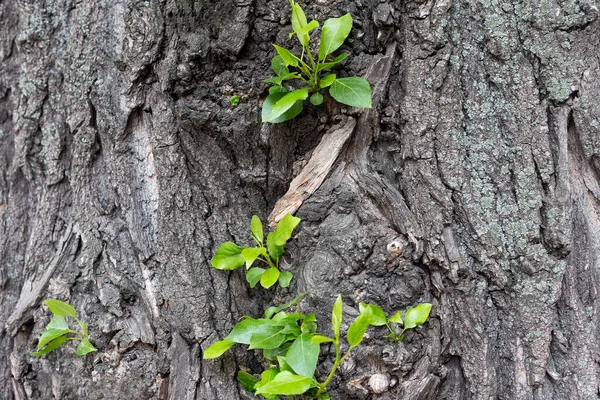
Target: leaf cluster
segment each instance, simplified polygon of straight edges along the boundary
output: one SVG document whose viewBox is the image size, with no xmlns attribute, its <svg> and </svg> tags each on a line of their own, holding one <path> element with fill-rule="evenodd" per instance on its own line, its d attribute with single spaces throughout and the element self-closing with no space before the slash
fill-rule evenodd
<svg viewBox="0 0 600 400">
<path fill-rule="evenodd" d="M 301 219 L 288 214 L 278 223 L 275 231 L 269 232 L 265 240 L 262 222 L 258 216 L 253 216 L 251 222 L 251 236 L 258 246 L 252 247 L 242 247 L 232 242 L 225 242 L 218 249 L 211 261 L 211 265 L 220 270 L 234 270 L 246 264 L 247 271 L 246 278 L 252 289 L 260 282 L 262 287 L 269 288 L 278 282 L 281 287 L 288 287 L 293 277 L 292 273 L 288 271 L 280 271 L 279 262 L 284 253 L 284 246 L 291 237 L 294 229 L 300 223 Z M 268 268 L 252 267 L 255 261 L 262 261 Z"/>
<path fill-rule="evenodd" d="M 308 22 L 304 12 L 298 3 L 293 0 L 289 0 L 292 10 L 291 22 L 293 31 L 289 37 L 296 36 L 302 47 L 302 52 L 300 56 L 295 55 L 289 50 L 278 45 L 274 45 L 278 55 L 273 58 L 271 64 L 275 76 L 264 81 L 273 84 L 269 91 L 270 95 L 264 101 L 262 109 L 262 122 L 279 123 L 291 119 L 298 115 L 303 109 L 303 101 L 310 97 L 310 102 L 315 105 L 320 105 L 325 100 L 321 91 L 328 89 L 331 96 L 339 102 L 347 105 L 364 108 L 371 108 L 371 89 L 369 84 L 364 78 L 356 77 L 337 78 L 336 74 L 325 74 L 349 56 L 342 54 L 330 60 L 327 58 L 344 43 L 352 28 L 352 18 L 350 13 L 338 18 L 330 18 L 325 21 L 321 30 L 318 54 L 314 56 L 310 47 L 311 32 L 319 27 L 319 22 L 315 20 Z M 290 91 L 283 86 L 284 82 L 296 79 L 302 81 L 306 87 Z"/>
<path fill-rule="evenodd" d="M 399 312 L 388 319 L 382 309 L 375 305 L 360 303 L 359 315 L 348 328 L 346 334 L 345 355 L 341 353 L 342 298 L 339 294 L 332 309 L 331 325 L 333 332 L 333 338 L 317 333 L 317 326 L 314 314 L 301 314 L 298 303 L 307 293 L 303 293 L 284 305 L 277 307 L 269 307 L 262 318 L 257 319 L 246 317 L 238 323 L 224 340 L 218 341 L 205 350 L 203 359 L 217 358 L 237 343 L 249 345 L 248 350 L 261 349 L 265 359 L 269 360 L 269 367 L 258 377 L 243 371 L 239 371 L 238 380 L 243 387 L 250 392 L 268 399 L 279 399 L 282 395 L 292 399 L 294 395 L 308 394 L 315 400 L 330 400 L 327 388 L 337 369 L 353 349 L 361 343 L 368 326 L 380 326 L 395 323 L 404 326 L 402 334 L 407 330 L 423 324 L 427 320 L 431 307 L 430 303 L 423 303 L 407 311 L 403 322 Z M 335 361 L 327 378 L 321 384 L 314 376 L 322 343 L 333 343 L 336 352 Z M 287 310 L 294 305 L 295 310 Z"/>
<path fill-rule="evenodd" d="M 82 356 L 86 354 L 97 350 L 89 340 L 87 326 L 85 322 L 79 320 L 76 315 L 76 310 L 68 303 L 58 300 L 48 300 L 43 303 L 48 306 L 53 316 L 45 331 L 41 335 L 38 341 L 37 351 L 29 353 L 35 356 L 41 356 L 50 352 L 56 349 L 66 342 L 75 340 L 79 342 L 76 350 L 76 354 Z M 82 332 L 70 329 L 66 318 L 72 318 L 77 322 Z"/>
</svg>

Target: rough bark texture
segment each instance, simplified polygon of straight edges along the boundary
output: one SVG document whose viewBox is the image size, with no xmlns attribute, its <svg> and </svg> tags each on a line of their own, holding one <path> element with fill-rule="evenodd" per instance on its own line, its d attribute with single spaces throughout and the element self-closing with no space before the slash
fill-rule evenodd
<svg viewBox="0 0 600 400">
<path fill-rule="evenodd" d="M 202 350 L 226 334 L 240 315 L 259 315 L 265 307 L 311 288 L 303 307 L 316 311 L 322 329 L 326 330 L 335 294 L 342 293 L 347 304 L 370 300 L 389 312 L 425 301 L 434 303 L 431 321 L 399 343 L 387 343 L 376 328 L 346 363 L 331 385 L 333 399 L 591 399 L 600 397 L 600 68 L 599 63 L 600 25 L 597 0 L 431 0 L 419 1 L 325 0 L 300 1 L 309 18 L 323 19 L 351 12 L 356 23 L 346 48 L 353 55 L 337 73 L 367 76 L 374 88 L 374 108 L 364 113 L 339 107 L 310 107 L 294 122 L 277 125 L 259 123 L 273 43 L 288 43 L 289 9 L 284 0 L 0 0 L 0 378 L 2 399 L 248 399 L 233 377 L 240 365 L 258 372 L 259 358 L 240 348 L 217 360 L 202 361 Z M 250 215 L 268 216 L 308 160 L 323 135 L 349 123 L 356 124 L 321 186 L 295 212 L 303 221 L 286 258 L 296 277 L 288 290 L 249 290 L 241 270 L 227 273 L 210 268 L 209 261 L 218 244 L 229 239 L 247 245 Z M 92 340 L 100 352 L 79 359 L 69 346 L 40 359 L 28 355 L 50 315 L 40 305 L 45 298 L 69 300 L 89 324 Z M 366 381 L 375 373 L 389 374 L 391 386 L 383 394 L 372 394 Z M 235 109 L 227 100 L 234 91 L 243 97 Z M 324 366 L 332 364 L 332 354 L 324 352 Z M 345 321 L 357 312 L 347 306 Z"/>
</svg>

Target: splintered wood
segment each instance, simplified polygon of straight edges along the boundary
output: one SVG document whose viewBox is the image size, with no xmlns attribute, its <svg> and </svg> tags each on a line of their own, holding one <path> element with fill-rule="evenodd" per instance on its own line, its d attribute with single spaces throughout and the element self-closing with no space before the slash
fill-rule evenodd
<svg viewBox="0 0 600 400">
<path fill-rule="evenodd" d="M 350 138 L 356 124 L 356 120 L 351 117 L 347 117 L 345 121 L 325 133 L 321 141 L 314 151 L 308 163 L 301 172 L 291 183 L 289 189 L 285 195 L 277 201 L 268 219 L 270 227 L 275 229 L 276 223 L 289 213 L 294 213 L 307 198 L 319 188 L 329 173 L 332 167 L 348 139 Z"/>
</svg>

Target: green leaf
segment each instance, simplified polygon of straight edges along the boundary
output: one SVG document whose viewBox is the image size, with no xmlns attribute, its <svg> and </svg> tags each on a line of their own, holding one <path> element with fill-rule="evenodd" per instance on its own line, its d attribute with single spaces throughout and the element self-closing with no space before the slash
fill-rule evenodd
<svg viewBox="0 0 600 400">
<path fill-rule="evenodd" d="M 318 28 L 319 26 L 319 22 L 315 20 L 310 21 L 305 27 L 301 29 L 296 32 L 298 35 L 303 35 L 308 34 L 314 29 Z"/>
<path fill-rule="evenodd" d="M 212 266 L 217 269 L 222 270 L 234 270 L 245 264 L 245 260 L 242 254 L 244 248 L 239 246 L 232 242 L 225 242 L 218 248 L 214 256 L 211 261 Z"/>
<path fill-rule="evenodd" d="M 339 78 L 334 81 L 330 88 L 330 95 L 336 100 L 341 103 L 356 107 L 367 108 L 371 108 L 372 104 L 371 95 L 371 89 L 369 84 L 365 79 L 358 77 L 350 77 L 346 78 Z"/>
<path fill-rule="evenodd" d="M 342 45 L 352 29 L 352 18 L 349 13 L 339 18 L 333 18 L 326 20 L 323 26 L 321 36 L 318 60 L 320 61 L 336 50 Z"/>
<path fill-rule="evenodd" d="M 325 392 L 321 394 L 316 400 L 331 400 L 331 398 L 328 392 Z"/>
<path fill-rule="evenodd" d="M 285 62 L 282 57 L 278 55 L 278 56 L 273 57 L 271 64 L 272 68 L 276 75 L 281 77 L 282 76 L 288 75 L 290 72 Z"/>
<path fill-rule="evenodd" d="M 97 350 L 90 342 L 87 338 L 84 338 L 78 345 L 76 350 L 76 354 L 80 356 L 86 355 L 87 354 L 91 352 L 97 351 Z"/>
<path fill-rule="evenodd" d="M 288 323 L 281 331 L 282 334 L 288 335 L 292 335 L 294 339 L 295 338 L 298 337 L 301 333 L 300 327 L 299 327 L 297 323 L 293 322 L 294 323 Z"/>
<path fill-rule="evenodd" d="M 254 393 L 255 389 L 254 388 L 255 384 L 259 381 L 255 376 L 248 373 L 244 371 L 240 370 L 237 375 L 237 379 L 244 389 L 249 392 Z"/>
<path fill-rule="evenodd" d="M 49 342 L 42 350 L 34 352 L 29 352 L 30 354 L 34 356 L 38 356 L 38 357 L 46 354 L 54 350 L 64 343 L 68 341 L 69 340 L 67 336 L 61 336 Z"/>
<path fill-rule="evenodd" d="M 293 277 L 292 273 L 288 271 L 282 271 L 278 279 L 280 287 L 285 288 L 289 286 L 291 281 Z"/>
<path fill-rule="evenodd" d="M 255 394 L 266 394 L 271 395 L 275 394 L 280 395 L 291 395 L 302 394 L 310 388 L 312 383 L 312 378 L 296 375 L 288 371 L 284 371 L 277 374 L 273 379 L 256 390 Z"/>
<path fill-rule="evenodd" d="M 286 94 L 277 101 L 272 107 L 269 114 L 265 117 L 263 114 L 263 122 L 275 122 L 279 121 L 279 117 L 294 106 L 296 102 L 304 100 L 308 97 L 308 89 L 306 88 L 295 90 Z M 264 107 L 266 100 L 263 104 L 263 111 L 265 110 Z M 267 99 L 272 96 L 271 94 Z"/>
<path fill-rule="evenodd" d="M 272 94 L 278 93 L 282 93 L 284 94 L 289 93 L 289 90 L 282 86 L 273 86 L 269 88 L 269 93 Z"/>
<path fill-rule="evenodd" d="M 327 337 L 327 336 L 317 334 L 312 336 L 311 341 L 314 343 L 319 343 L 317 344 L 324 343 L 331 343 L 335 342 L 335 339 Z"/>
<path fill-rule="evenodd" d="M 388 319 L 388 322 L 393 322 L 399 324 L 403 324 L 403 321 L 401 315 L 403 314 L 399 311 L 393 315 L 393 316 Z"/>
<path fill-rule="evenodd" d="M 286 214 L 279 222 L 276 228 L 274 238 L 274 242 L 276 245 L 283 246 L 291 237 L 294 229 L 299 223 L 302 220 L 290 214 Z"/>
<path fill-rule="evenodd" d="M 295 72 L 291 72 L 284 75 L 279 76 L 270 78 L 263 81 L 266 83 L 272 83 L 276 85 L 281 85 L 283 81 L 289 80 L 291 79 L 300 78 L 299 74 Z"/>
<path fill-rule="evenodd" d="M 279 367 L 280 371 L 285 371 L 294 372 L 288 363 L 286 357 L 284 356 L 278 356 L 276 357 Z"/>
<path fill-rule="evenodd" d="M 284 343 L 278 347 L 274 349 L 263 349 L 263 357 L 269 360 L 276 361 L 278 356 L 284 356 L 291 344 L 290 342 L 285 343 L 287 342 L 284 341 Z"/>
<path fill-rule="evenodd" d="M 404 320 L 404 329 L 410 329 L 421 325 L 427 321 L 430 311 L 433 305 L 429 303 L 422 303 L 414 307 L 407 310 Z"/>
<path fill-rule="evenodd" d="M 252 216 L 251 225 L 251 229 L 252 233 L 257 240 L 262 244 L 263 243 L 264 235 L 263 226 L 261 221 L 259 217 L 255 215 Z"/>
<path fill-rule="evenodd" d="M 226 339 L 215 342 L 204 351 L 203 355 L 203 359 L 212 359 L 217 358 L 220 356 L 237 343 L 236 342 Z"/>
<path fill-rule="evenodd" d="M 286 64 L 286 65 L 290 65 L 296 67 L 298 66 L 299 58 L 297 57 L 288 50 L 280 46 L 274 44 L 273 46 L 274 46 L 278 54 Z"/>
<path fill-rule="evenodd" d="M 260 281 L 261 285 L 265 288 L 269 288 L 278 281 L 279 275 L 280 277 L 280 272 L 277 268 L 273 267 L 271 267 L 265 271 L 261 277 Z"/>
<path fill-rule="evenodd" d="M 310 101 L 313 105 L 317 106 L 323 103 L 323 97 L 321 93 L 317 92 L 310 97 Z"/>
<path fill-rule="evenodd" d="M 273 112 L 273 108 L 277 102 L 278 102 L 289 93 L 286 89 L 280 86 L 277 86 L 277 90 L 272 92 L 265 100 L 262 107 L 262 119 L 264 123 Z M 295 117 L 303 111 L 302 101 L 296 101 L 288 110 L 283 113 L 278 117 L 266 122 L 276 123 L 280 123 L 291 119 Z"/>
<path fill-rule="evenodd" d="M 88 331 L 87 324 L 83 321 L 81 321 L 80 324 L 80 326 L 86 338 L 88 337 Z"/>
<path fill-rule="evenodd" d="M 379 306 L 363 303 L 359 303 L 359 308 L 361 315 L 364 309 L 368 307 L 371 308 L 372 315 L 372 319 L 370 324 L 374 326 L 382 326 L 386 324 L 386 316 L 384 311 Z"/>
<path fill-rule="evenodd" d="M 268 251 L 272 259 L 276 262 L 278 261 L 280 257 L 284 254 L 284 247 L 279 245 L 276 245 L 274 241 L 275 239 L 275 232 L 270 232 L 267 236 L 267 245 Z"/>
<path fill-rule="evenodd" d="M 284 342 L 285 338 L 285 334 L 281 334 L 282 327 L 277 325 L 261 324 L 255 331 L 252 335 L 250 341 L 249 349 L 273 349 L 278 347 Z"/>
<path fill-rule="evenodd" d="M 290 4 L 292 8 L 292 17 L 291 15 L 292 28 L 296 33 L 301 44 L 306 48 L 308 47 L 310 38 L 307 32 L 304 31 L 307 25 L 307 19 L 300 5 L 296 3 L 292 0 L 290 0 Z"/>
<path fill-rule="evenodd" d="M 244 248 L 242 251 L 242 255 L 244 259 L 246 264 L 246 268 L 250 268 L 253 263 L 260 255 L 264 255 L 266 254 L 266 250 L 264 248 L 260 247 L 254 247 L 252 248 Z"/>
<path fill-rule="evenodd" d="M 342 321 L 342 310 L 343 306 L 342 299 L 341 295 L 338 295 L 333 307 L 332 312 L 332 328 L 335 335 L 336 341 L 338 341 L 340 336 L 340 329 Z"/>
<path fill-rule="evenodd" d="M 232 95 L 229 100 L 231 105 L 233 106 L 237 106 L 239 104 L 240 100 L 240 96 L 236 95 Z"/>
<path fill-rule="evenodd" d="M 277 86 L 281 85 L 283 81 L 282 77 L 278 76 L 276 77 L 272 77 L 264 80 L 263 82 L 267 83 L 271 83 Z"/>
<path fill-rule="evenodd" d="M 347 339 L 350 346 L 354 347 L 361 343 L 365 333 L 370 324 L 372 320 L 372 312 L 370 308 L 365 308 L 361 313 L 350 326 L 347 332 Z"/>
<path fill-rule="evenodd" d="M 312 335 L 306 334 L 301 334 L 292 344 L 286 354 L 286 359 L 291 368 L 298 374 L 309 378 L 313 376 L 315 371 L 321 346 L 317 343 L 312 342 Z"/>
<path fill-rule="evenodd" d="M 282 310 L 286 309 L 299 302 L 302 298 L 308 294 L 308 292 L 305 292 L 300 294 L 290 301 L 282 305 L 275 307 L 269 307 L 265 312 L 265 318 L 269 319 L 270 318 L 274 315 Z"/>
<path fill-rule="evenodd" d="M 320 80 L 320 86 L 321 88 L 325 88 L 332 85 L 336 78 L 336 75 L 334 74 L 330 74 L 325 76 Z"/>
<path fill-rule="evenodd" d="M 344 53 L 334 58 L 334 60 L 330 62 L 320 62 L 317 66 L 317 72 L 325 71 L 329 70 L 349 56 L 349 54 L 345 53 Z"/>
<path fill-rule="evenodd" d="M 259 281 L 266 270 L 262 268 L 256 267 L 249 269 L 246 275 L 246 278 L 249 283 L 251 288 L 254 288 Z"/>
<path fill-rule="evenodd" d="M 312 334 L 316 333 L 317 327 L 317 326 L 316 322 L 308 321 L 306 321 L 306 320 L 302 323 L 301 328 L 302 333 Z"/>
<path fill-rule="evenodd" d="M 55 339 L 68 333 L 69 333 L 69 329 L 50 329 L 43 332 L 42 333 L 39 339 L 38 344 L 37 350 L 39 351 L 45 345 L 49 342 Z"/>
<path fill-rule="evenodd" d="M 43 303 L 50 308 L 50 311 L 55 315 L 66 317 L 76 317 L 76 310 L 69 304 L 65 302 L 58 300 L 48 300 Z"/>
<path fill-rule="evenodd" d="M 273 321 L 261 319 L 255 319 L 250 317 L 246 317 L 246 318 L 237 324 L 232 330 L 226 338 L 231 341 L 238 343 L 246 344 L 250 344 L 250 339 L 252 335 L 260 327 Z M 279 325 L 281 329 L 284 326 Z"/>
<path fill-rule="evenodd" d="M 280 371 L 280 370 L 276 368 L 272 368 L 266 370 L 261 373 L 261 380 L 256 383 L 254 389 L 255 387 L 255 390 L 274 379 L 276 376 Z"/>
<path fill-rule="evenodd" d="M 46 327 L 47 330 L 55 329 L 64 330 L 68 330 L 69 328 L 67 323 L 65 319 L 65 317 L 58 315 L 54 315 L 49 323 Z"/>
</svg>

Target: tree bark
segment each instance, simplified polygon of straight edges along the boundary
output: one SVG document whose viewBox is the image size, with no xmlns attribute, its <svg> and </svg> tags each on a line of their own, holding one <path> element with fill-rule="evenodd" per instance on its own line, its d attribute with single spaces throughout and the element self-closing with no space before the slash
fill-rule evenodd
<svg viewBox="0 0 600 400">
<path fill-rule="evenodd" d="M 336 73 L 367 77 L 373 88 L 374 108 L 364 111 L 337 106 L 307 107 L 298 119 L 278 125 L 260 124 L 260 105 L 265 96 L 273 43 L 290 45 L 289 5 L 284 0 L 96 0 L 0 0 L 0 378 L 2 399 L 250 399 L 234 380 L 240 366 L 258 373 L 261 358 L 239 346 L 218 360 L 202 360 L 202 350 L 227 333 L 241 315 L 259 316 L 265 308 L 311 290 L 301 306 L 316 313 L 322 331 L 328 332 L 331 307 L 337 293 L 343 294 L 345 329 L 360 300 L 379 304 L 389 313 L 426 301 L 434 304 L 430 321 L 398 343 L 388 343 L 376 328 L 348 360 L 330 384 L 332 399 L 591 399 L 600 397 L 600 68 L 598 0 L 550 1 L 402 1 L 330 0 L 300 1 L 308 17 L 322 20 L 351 12 L 354 28 L 344 49 L 352 55 Z M 286 267 L 296 275 L 289 289 L 250 290 L 241 271 L 221 272 L 208 263 L 220 243 L 229 240 L 249 245 L 248 228 L 252 213 L 266 220 L 276 206 L 279 211 L 290 205 L 303 220 L 286 254 Z M 50 317 L 40 303 L 49 298 L 68 300 L 87 323 L 98 352 L 78 358 L 70 345 L 39 359 L 28 354 Z M 331 166 L 309 161 L 324 136 L 338 155 Z M 389 374 L 390 386 L 384 393 L 374 394 L 368 384 L 370 375 Z M 310 193 L 286 193 L 295 176 L 316 184 Z M 334 356 L 323 345 L 322 364 L 329 366 Z M 306 164 L 318 168 L 320 183 L 305 169 Z M 228 103 L 234 92 L 243 98 L 236 108 Z"/>
</svg>

